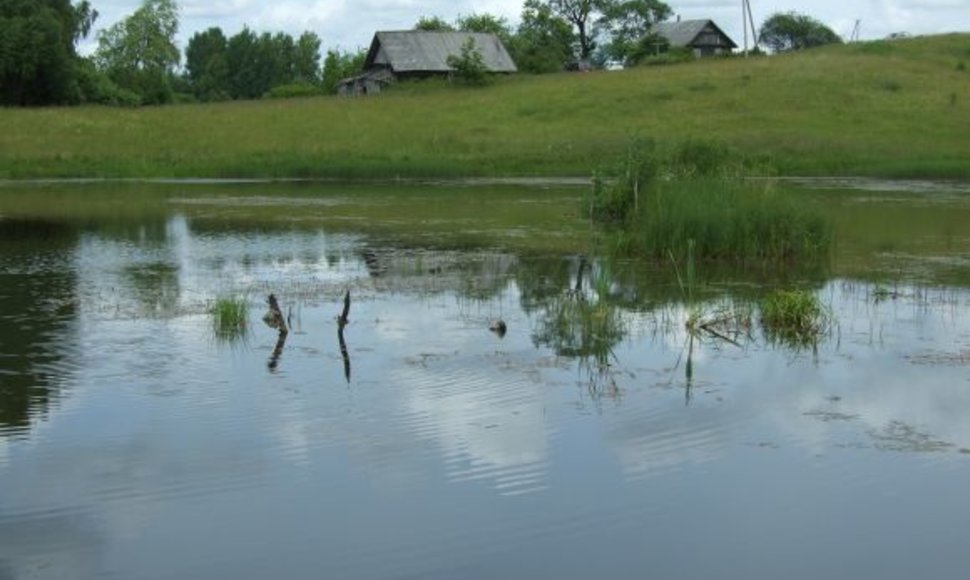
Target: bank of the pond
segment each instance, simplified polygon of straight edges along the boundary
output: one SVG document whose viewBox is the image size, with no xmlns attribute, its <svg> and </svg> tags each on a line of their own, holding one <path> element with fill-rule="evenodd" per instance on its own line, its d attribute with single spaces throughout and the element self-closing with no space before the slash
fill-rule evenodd
<svg viewBox="0 0 970 580">
<path fill-rule="evenodd" d="M 865 175 L 899 177 L 970 177 L 970 144 L 961 119 L 970 118 L 970 96 L 965 61 L 970 60 L 970 35 L 957 34 L 846 45 L 764 58 L 708 60 L 683 65 L 612 72 L 511 77 L 479 90 L 434 86 L 404 86 L 373 99 L 319 98 L 126 109 L 102 108 L 0 109 L 0 178 L 58 177 L 359 178 L 505 176 L 586 176 L 623 153 L 633 137 L 650 137 L 667 148 L 697 137 L 722 142 L 776 175 Z"/>
</svg>

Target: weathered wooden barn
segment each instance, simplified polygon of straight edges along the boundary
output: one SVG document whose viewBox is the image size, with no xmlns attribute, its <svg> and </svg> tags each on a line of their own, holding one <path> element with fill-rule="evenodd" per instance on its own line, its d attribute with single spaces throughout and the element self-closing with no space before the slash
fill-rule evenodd
<svg viewBox="0 0 970 580">
<path fill-rule="evenodd" d="M 482 57 L 486 68 L 492 73 L 512 73 L 518 70 L 502 41 L 494 34 L 463 32 L 400 31 L 383 31 L 375 34 L 365 61 L 363 74 L 343 80 L 338 87 L 339 93 L 345 95 L 360 95 L 377 93 L 389 84 L 402 79 L 449 75 L 454 71 L 447 63 L 449 56 L 460 56 L 463 45 L 471 38 Z"/>
<path fill-rule="evenodd" d="M 662 22 L 655 24 L 650 31 L 668 40 L 671 48 L 690 48 L 697 57 L 702 57 L 723 54 L 729 54 L 738 45 L 728 36 L 711 20 L 679 20 L 671 22 Z"/>
</svg>

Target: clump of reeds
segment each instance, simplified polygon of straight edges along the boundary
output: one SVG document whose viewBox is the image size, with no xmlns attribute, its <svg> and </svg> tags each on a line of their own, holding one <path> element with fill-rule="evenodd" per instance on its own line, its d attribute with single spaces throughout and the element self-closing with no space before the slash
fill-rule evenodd
<svg viewBox="0 0 970 580">
<path fill-rule="evenodd" d="M 789 346 L 800 347 L 815 346 L 828 331 L 831 321 L 829 311 L 815 294 L 806 290 L 778 290 L 767 295 L 761 303 L 761 322 L 766 338 L 771 342 L 778 342 Z"/>
<path fill-rule="evenodd" d="M 618 170 L 597 176 L 588 203 L 589 215 L 596 222 L 621 227 L 616 246 L 625 253 L 664 260 L 672 256 L 676 261 L 685 259 L 691 243 L 693 256 L 697 261 L 760 262 L 790 262 L 827 257 L 832 239 L 831 229 L 821 213 L 790 191 L 769 182 L 742 180 L 748 162 L 717 143 L 690 141 L 665 155 L 649 144 L 635 143 Z"/>
<path fill-rule="evenodd" d="M 245 299 L 237 297 L 219 297 L 210 309 L 215 335 L 219 340 L 232 341 L 242 338 L 246 334 L 248 321 L 248 305 Z"/>
<path fill-rule="evenodd" d="M 787 192 L 765 184 L 713 178 L 693 178 L 653 184 L 643 208 L 632 222 L 634 252 L 658 258 L 671 254 L 678 257 L 686 255 L 688 243 L 693 240 L 693 255 L 700 261 L 708 260 L 741 262 L 756 261 L 793 261 L 819 258 L 828 254 L 832 232 L 822 216 Z"/>
</svg>

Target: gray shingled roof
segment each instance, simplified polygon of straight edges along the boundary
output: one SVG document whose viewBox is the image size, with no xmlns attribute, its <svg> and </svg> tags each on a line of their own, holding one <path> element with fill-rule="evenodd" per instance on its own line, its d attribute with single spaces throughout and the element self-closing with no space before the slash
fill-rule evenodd
<svg viewBox="0 0 970 580">
<path fill-rule="evenodd" d="M 663 22 L 657 23 L 652 27 L 651 31 L 662 36 L 668 40 L 671 46 L 676 47 L 682 47 L 691 46 L 694 41 L 704 30 L 709 25 L 726 38 L 733 47 L 738 46 L 709 19 L 703 20 L 689 20 L 670 22 Z"/>
<path fill-rule="evenodd" d="M 470 38 L 474 40 L 476 47 L 482 55 L 486 66 L 490 72 L 516 72 L 517 68 L 501 41 L 493 34 L 461 32 L 394 31 L 376 32 L 367 56 L 364 68 L 368 69 L 377 66 L 389 66 L 394 72 L 447 72 L 451 70 L 446 61 L 450 55 L 460 56 L 463 44 Z"/>
</svg>

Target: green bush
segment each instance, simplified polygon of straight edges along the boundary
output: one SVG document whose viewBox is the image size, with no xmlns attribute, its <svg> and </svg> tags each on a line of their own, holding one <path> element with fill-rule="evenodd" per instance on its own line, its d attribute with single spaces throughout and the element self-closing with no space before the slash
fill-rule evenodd
<svg viewBox="0 0 970 580">
<path fill-rule="evenodd" d="M 142 98 L 134 92 L 120 87 L 105 74 L 97 70 L 92 61 L 83 58 L 78 64 L 77 75 L 77 102 L 84 103 L 128 107 L 136 107 L 142 105 Z"/>
<path fill-rule="evenodd" d="M 482 54 L 477 48 L 473 39 L 469 38 L 462 46 L 460 56 L 450 55 L 445 62 L 453 69 L 453 78 L 465 84 L 476 86 L 482 86 L 490 83 L 490 76 Z"/>
</svg>

